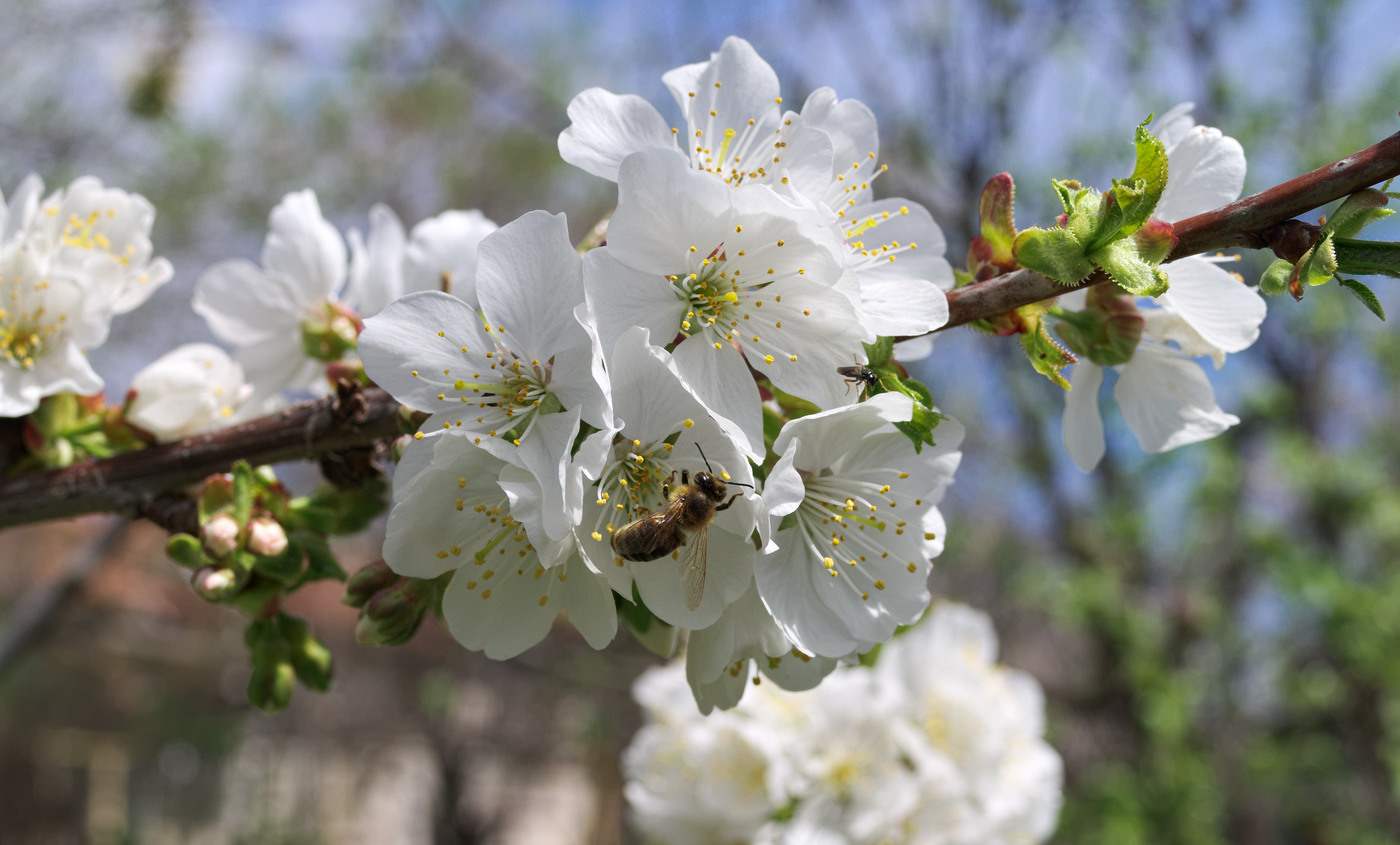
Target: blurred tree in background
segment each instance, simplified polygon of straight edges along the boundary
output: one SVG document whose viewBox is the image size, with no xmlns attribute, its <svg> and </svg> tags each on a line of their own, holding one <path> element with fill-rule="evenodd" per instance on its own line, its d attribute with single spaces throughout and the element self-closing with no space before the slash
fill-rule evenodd
<svg viewBox="0 0 1400 845">
<path fill-rule="evenodd" d="M 1400 60 L 1386 0 L 1152 0 L 857 3 L 712 3 L 693 11 L 637 2 L 397 0 L 204 3 L 193 0 L 10 0 L 0 61 L 0 187 L 38 171 L 50 185 L 89 172 L 149 197 L 158 210 L 156 245 L 178 271 L 144 314 L 119 318 L 96 366 L 114 388 L 175 343 L 209 338 L 188 307 L 195 277 L 214 260 L 256 254 L 268 211 L 286 191 L 311 186 L 338 225 L 363 227 L 370 204 L 385 201 L 409 224 L 446 208 L 478 208 L 502 224 L 533 207 L 567 212 L 576 237 L 606 212 L 610 186 L 562 164 L 554 146 L 572 94 L 593 84 L 663 102 L 662 71 L 706 56 L 728 33 L 746 36 L 780 74 L 789 103 L 826 84 L 876 112 L 889 171 L 876 191 L 925 203 L 948 234 L 950 259 L 961 264 L 982 184 L 1004 169 L 1020 184 L 1018 221 L 1045 224 L 1055 211 L 1048 178 L 1073 175 L 1099 184 L 1125 167 L 1133 125 L 1183 100 L 1195 100 L 1197 119 L 1241 140 L 1250 159 L 1249 193 L 1340 157 L 1394 131 Z M 964 463 L 946 506 L 951 543 L 934 575 L 935 592 L 988 609 L 999 624 L 1005 661 L 1037 676 L 1051 704 L 1050 740 L 1066 760 L 1066 800 L 1057 843 L 1400 843 L 1400 436 L 1400 338 L 1336 289 L 1320 288 L 1301 304 L 1272 300 L 1262 339 L 1215 388 L 1243 423 L 1218 439 L 1161 456 L 1143 456 L 1108 408 L 1109 455 L 1092 477 L 1077 473 L 1059 445 L 1060 394 L 1002 340 L 950 331 L 916 374 L 969 430 Z M 217 841 L 371 841 L 376 800 L 387 841 L 550 841 L 528 821 L 535 800 L 572 808 L 573 842 L 625 839 L 616 756 L 636 724 L 627 684 L 651 660 L 638 648 L 597 656 L 580 641 L 558 636 L 512 664 L 493 664 L 428 631 L 402 652 L 377 652 L 351 643 L 354 616 L 329 591 L 304 600 L 342 662 L 335 690 L 272 719 L 246 713 L 237 619 L 194 600 L 162 553 L 159 532 L 137 525 L 99 550 L 113 553 L 49 625 L 50 636 L 0 658 L 0 840 Z M 0 630 L 15 623 L 100 529 L 58 525 L 7 533 L 0 577 Z M 375 558 L 377 536 L 344 553 L 347 563 Z M 1266 262 L 1254 255 L 1235 268 L 1254 281 Z"/>
</svg>

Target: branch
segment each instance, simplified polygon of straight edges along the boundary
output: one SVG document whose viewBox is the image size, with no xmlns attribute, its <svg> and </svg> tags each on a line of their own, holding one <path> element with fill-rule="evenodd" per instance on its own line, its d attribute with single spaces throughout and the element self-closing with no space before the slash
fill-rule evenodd
<svg viewBox="0 0 1400 845">
<path fill-rule="evenodd" d="M 25 474 L 0 480 L 0 528 L 97 512 L 116 513 L 128 518 L 146 517 L 166 527 L 189 531 L 187 512 L 178 506 L 185 497 L 172 497 L 168 492 L 229 469 L 240 458 L 256 466 L 286 461 L 315 459 L 331 453 L 361 447 L 396 435 L 398 404 L 384 390 L 348 388 L 329 398 L 297 404 L 277 413 L 219 431 L 100 460 L 80 463 L 66 468 Z"/>
<path fill-rule="evenodd" d="M 1178 240 L 1169 260 L 1226 248 L 1271 248 L 1288 260 L 1297 260 L 1296 239 L 1297 227 L 1286 225 L 1291 218 L 1396 176 L 1400 176 L 1400 132 L 1371 147 L 1265 191 L 1246 197 L 1219 209 L 1182 220 L 1173 225 Z M 950 320 L 939 331 L 998 314 L 1108 280 L 1098 272 L 1077 285 L 1065 286 L 1030 270 L 1020 270 L 949 292 Z"/>
<path fill-rule="evenodd" d="M 397 434 L 397 403 L 380 388 L 362 390 L 343 390 L 339 396 L 293 406 L 279 413 L 221 431 L 102 460 L 0 480 L 0 528 L 97 512 L 117 513 L 128 518 L 147 518 L 173 530 L 191 531 L 192 513 L 187 498 L 170 492 L 228 468 L 241 458 L 255 465 L 316 458 L 370 444 Z M 1271 248 L 1285 254 L 1295 250 L 1301 224 L 1290 218 L 1400 174 L 1400 137 L 1400 132 L 1365 150 L 1273 188 L 1218 209 L 1176 223 L 1177 244 L 1172 258 L 1230 247 Z M 945 330 L 1106 280 L 1098 273 L 1076 286 L 1068 287 L 1023 269 L 949 293 L 951 316 Z"/>
</svg>

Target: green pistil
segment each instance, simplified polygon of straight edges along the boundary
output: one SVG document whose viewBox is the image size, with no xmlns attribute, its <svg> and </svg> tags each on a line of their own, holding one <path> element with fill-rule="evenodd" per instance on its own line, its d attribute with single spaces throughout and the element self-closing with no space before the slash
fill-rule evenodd
<svg viewBox="0 0 1400 845">
<path fill-rule="evenodd" d="M 503 526 L 498 533 L 487 545 L 473 555 L 476 564 L 483 564 L 488 554 L 505 539 L 515 533 L 517 526 L 514 524 Z"/>
</svg>

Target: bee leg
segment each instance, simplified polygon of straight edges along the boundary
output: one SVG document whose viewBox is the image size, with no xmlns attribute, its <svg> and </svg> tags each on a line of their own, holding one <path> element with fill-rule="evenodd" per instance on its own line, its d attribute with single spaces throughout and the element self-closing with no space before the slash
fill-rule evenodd
<svg viewBox="0 0 1400 845">
<path fill-rule="evenodd" d="M 688 485 L 690 482 L 689 476 L 688 469 L 681 469 L 681 481 L 682 485 Z"/>
<path fill-rule="evenodd" d="M 732 496 L 724 504 L 716 506 L 716 511 L 722 511 L 727 509 L 732 505 L 734 501 L 742 495 L 742 493 L 737 493 Z"/>
<path fill-rule="evenodd" d="M 852 379 L 845 379 L 844 382 L 847 388 L 846 395 L 849 395 L 850 388 L 852 383 Z"/>
<path fill-rule="evenodd" d="M 673 471 L 663 485 L 663 502 L 669 500 L 669 495 L 671 487 L 675 479 L 675 472 Z"/>
</svg>

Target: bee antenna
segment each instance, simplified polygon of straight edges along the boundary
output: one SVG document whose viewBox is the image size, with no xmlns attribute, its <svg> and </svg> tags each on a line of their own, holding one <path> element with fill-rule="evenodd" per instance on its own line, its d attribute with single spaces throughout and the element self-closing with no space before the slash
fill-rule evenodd
<svg viewBox="0 0 1400 845">
<path fill-rule="evenodd" d="M 710 464 L 702 449 L 697 441 L 695 445 L 699 451 L 706 465 L 707 468 L 713 476 L 713 469 Z"/>
</svg>

